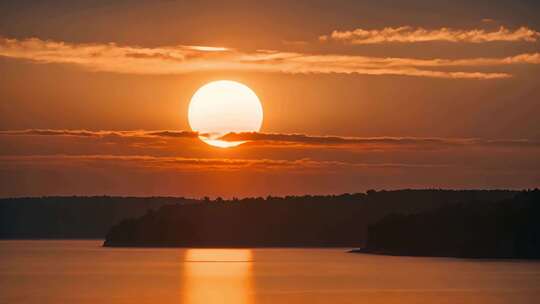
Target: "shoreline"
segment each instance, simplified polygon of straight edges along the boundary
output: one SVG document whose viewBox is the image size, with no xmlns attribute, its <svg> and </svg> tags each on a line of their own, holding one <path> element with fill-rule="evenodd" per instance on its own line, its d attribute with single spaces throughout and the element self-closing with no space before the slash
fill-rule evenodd
<svg viewBox="0 0 540 304">
<path fill-rule="evenodd" d="M 482 260 L 487 261 L 491 260 L 496 261 L 533 261 L 540 262 L 540 258 L 525 258 L 506 256 L 507 257 L 485 256 L 480 257 L 470 256 L 446 255 L 418 255 L 399 253 L 391 251 L 376 250 L 365 248 L 350 249 L 347 253 L 362 254 L 378 255 L 383 256 L 402 257 L 425 258 L 448 258 L 464 260 L 475 260 L 477 261 Z"/>
<path fill-rule="evenodd" d="M 193 244 L 180 245 L 178 244 L 107 244 L 104 242 L 101 247 L 108 248 L 229 248 L 233 249 L 248 248 L 267 248 L 286 249 L 284 248 L 293 249 L 308 249 L 312 248 L 315 249 L 319 248 L 338 249 L 343 249 L 349 251 L 353 250 L 354 246 L 340 245 L 278 245 L 231 245 L 217 244 L 213 245 Z"/>
</svg>

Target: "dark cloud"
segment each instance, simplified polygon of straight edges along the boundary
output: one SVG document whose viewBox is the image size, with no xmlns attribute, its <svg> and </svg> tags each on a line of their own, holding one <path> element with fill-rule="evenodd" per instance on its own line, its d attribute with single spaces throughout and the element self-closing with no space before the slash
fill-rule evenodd
<svg viewBox="0 0 540 304">
<path fill-rule="evenodd" d="M 540 148 L 540 141 L 529 139 L 494 139 L 472 138 L 449 138 L 427 137 L 354 137 L 332 136 L 317 136 L 301 134 L 246 132 L 244 133 L 228 133 L 219 139 L 227 141 L 247 141 L 249 145 L 288 146 L 292 145 L 313 146 L 363 146 L 398 147 L 426 148 L 465 147 L 483 146 L 487 147 L 530 148 Z M 139 139 L 143 142 L 149 139 L 157 139 L 178 138 L 195 139 L 200 135 L 196 132 L 188 131 L 160 130 L 156 131 L 137 130 L 133 131 L 113 131 L 65 130 L 43 129 L 29 129 L 25 130 L 8 130 L 0 131 L 0 136 L 57 136 L 90 138 L 94 137 L 108 141 L 124 142 L 128 140 L 131 144 Z"/>
<path fill-rule="evenodd" d="M 0 135 L 18 135 L 25 136 L 23 135 L 62 136 L 91 137 L 105 137 L 109 136 L 128 137 L 163 137 L 186 138 L 195 138 L 199 135 L 195 132 L 189 131 L 172 131 L 168 130 L 158 131 L 143 131 L 139 130 L 131 131 L 107 131 L 71 130 L 38 129 L 27 129 L 25 130 L 6 130 L 0 131 Z"/>
<path fill-rule="evenodd" d="M 246 133 L 230 133 L 222 137 L 221 140 L 234 141 L 247 141 L 262 142 L 268 144 L 291 144 L 314 145 L 374 145 L 397 146 L 414 146 L 423 147 L 427 146 L 444 147 L 451 146 L 455 147 L 464 146 L 486 146 L 509 147 L 540 147 L 540 141 L 525 139 L 490 139 L 468 138 L 430 138 L 408 137 L 351 137 L 329 136 L 311 136 L 303 134 L 260 133 L 256 132 L 250 132 Z"/>
</svg>

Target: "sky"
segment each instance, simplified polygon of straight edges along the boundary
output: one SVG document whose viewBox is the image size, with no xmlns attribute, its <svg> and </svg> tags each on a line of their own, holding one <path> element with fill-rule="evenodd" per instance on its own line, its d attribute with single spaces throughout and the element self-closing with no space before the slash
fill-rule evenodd
<svg viewBox="0 0 540 304">
<path fill-rule="evenodd" d="M 534 1 L 377 1 L 117 1 L 0 1 L 0 197 L 56 195 L 212 196 L 232 197 L 313 194 L 334 194 L 372 189 L 432 188 L 504 188 L 519 189 L 540 187 L 540 3 Z M 258 95 L 264 110 L 263 126 L 258 133 L 228 135 L 228 140 L 248 140 L 244 145 L 226 149 L 207 146 L 190 128 L 187 117 L 190 98 L 201 85 L 223 79 L 238 81 L 250 87 Z"/>
</svg>

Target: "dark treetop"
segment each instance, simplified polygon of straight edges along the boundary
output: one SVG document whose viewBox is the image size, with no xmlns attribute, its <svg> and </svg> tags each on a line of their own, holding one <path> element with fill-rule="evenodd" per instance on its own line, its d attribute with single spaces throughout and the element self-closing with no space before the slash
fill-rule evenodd
<svg viewBox="0 0 540 304">
<path fill-rule="evenodd" d="M 52 238 L 104 238 L 111 226 L 124 218 L 141 216 L 149 209 L 158 208 L 165 204 L 193 202 L 194 201 L 181 198 L 159 197 L 140 198 L 130 197 L 113 197 L 102 196 L 98 197 L 55 197 L 0 199 L 0 239 L 29 239 Z"/>
<path fill-rule="evenodd" d="M 517 192 L 507 191 L 462 191 L 440 190 L 401 190 L 397 191 L 370 191 L 363 193 L 332 196 L 291 196 L 285 197 L 251 198 L 239 200 L 204 200 L 199 203 L 163 206 L 156 211 L 150 211 L 143 216 L 125 220 L 111 228 L 106 237 L 105 246 L 166 246 L 213 247 L 304 246 L 336 246 L 357 247 L 363 244 L 368 225 L 393 212 L 411 213 L 436 208 L 444 205 L 473 200 L 493 201 L 513 197 Z"/>
<path fill-rule="evenodd" d="M 368 238 L 366 247 L 360 251 L 400 255 L 465 257 L 463 258 L 540 258 L 540 190 L 535 190 L 520 193 L 516 197 L 502 200 L 495 203 L 479 201 L 449 205 L 436 209 L 408 215 L 402 214 L 396 214 L 390 215 L 368 228 Z"/>
</svg>

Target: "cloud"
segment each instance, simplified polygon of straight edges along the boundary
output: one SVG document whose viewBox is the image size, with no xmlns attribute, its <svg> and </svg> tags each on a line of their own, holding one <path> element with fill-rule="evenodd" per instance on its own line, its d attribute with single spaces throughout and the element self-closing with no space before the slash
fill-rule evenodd
<svg viewBox="0 0 540 304">
<path fill-rule="evenodd" d="M 438 138 L 402 137 L 351 137 L 329 136 L 311 136 L 303 134 L 257 133 L 259 132 L 251 132 L 247 133 L 230 133 L 222 137 L 221 140 L 234 141 L 248 141 L 279 145 L 280 144 L 321 145 L 335 146 L 344 145 L 355 145 L 366 146 L 370 145 L 383 146 L 413 146 L 418 148 L 427 147 L 456 147 L 479 146 L 510 147 L 529 147 L 540 148 L 540 141 L 536 141 L 527 139 L 490 139 L 468 138 Z"/>
<path fill-rule="evenodd" d="M 509 73 L 476 71 L 448 71 L 443 69 L 451 67 L 468 67 L 503 66 L 521 64 L 540 64 L 540 53 L 524 54 L 502 58 L 472 58 L 451 60 L 439 58 L 429 59 L 401 58 L 388 58 L 348 55 L 320 54 L 309 54 L 293 52 L 284 52 L 269 50 L 260 50 L 248 53 L 226 48 L 195 46 L 179 46 L 148 48 L 132 46 L 120 46 L 113 43 L 107 44 L 77 44 L 32 38 L 23 40 L 0 38 L 0 56 L 11 58 L 29 60 L 39 63 L 53 63 L 72 64 L 93 71 L 138 74 L 182 74 L 194 72 L 217 70 L 227 70 L 300 74 L 317 73 L 329 73 L 375 75 L 395 75 L 440 78 L 473 79 L 498 79 L 512 77 Z"/>
<path fill-rule="evenodd" d="M 518 189 L 538 187 L 539 176 L 537 157 L 533 154 L 526 162 L 517 155 L 499 155 L 487 163 L 485 159 L 494 156 L 484 151 L 474 158 L 454 157 L 448 160 L 431 157 L 403 160 L 396 159 L 400 154 L 393 153 L 386 159 L 366 160 L 364 154 L 356 160 L 320 160 L 307 158 L 285 159 L 269 159 L 258 156 L 243 159 L 177 157 L 137 155 L 48 155 L 0 156 L 0 197 L 59 195 L 109 195 L 132 196 L 186 196 L 191 197 L 214 196 L 235 197 L 275 195 L 349 193 L 374 189 L 418 188 L 436 187 L 441 188 L 514 188 Z"/>
<path fill-rule="evenodd" d="M 37 136 L 41 135 L 46 136 L 64 136 L 87 137 L 106 137 L 110 136 L 127 137 L 163 137 L 186 138 L 198 138 L 198 132 L 188 131 L 172 131 L 168 130 L 158 131 L 145 131 L 141 130 L 125 131 L 108 131 L 70 130 L 46 129 L 25 129 L 23 130 L 0 130 L 0 135 L 20 135 Z"/>
<path fill-rule="evenodd" d="M 256 132 L 234 133 L 223 135 L 219 140 L 234 141 L 248 141 L 249 145 L 272 146 L 289 146 L 293 145 L 306 146 L 320 146 L 337 147 L 341 146 L 354 147 L 385 147 L 389 149 L 399 147 L 405 147 L 419 149 L 428 149 L 452 147 L 476 147 L 480 146 L 491 147 L 526 148 L 540 148 L 540 141 L 529 139 L 496 139 L 474 138 L 451 138 L 429 137 L 355 137 L 333 136 L 316 136 L 304 134 L 270 133 Z M 108 142 L 156 145 L 163 147 L 169 144 L 168 140 L 185 139 L 197 139 L 199 134 L 192 131 L 159 130 L 153 131 L 148 130 L 100 131 L 78 130 L 32 129 L 24 130 L 6 130 L 0 131 L 0 136 L 14 137 L 19 136 L 64 137 L 94 138 Z"/>
<path fill-rule="evenodd" d="M 150 131 L 146 130 L 130 131 L 38 130 L 5 130 L 0 132 L 0 196 L 57 195 L 89 194 L 140 195 L 219 195 L 234 196 L 296 193 L 347 192 L 370 188 L 431 187 L 526 187 L 538 186 L 539 171 L 538 154 L 540 147 L 539 141 L 524 139 L 483 139 L 396 137 L 363 137 L 315 136 L 303 134 L 253 133 L 230 134 L 225 136 L 235 139 L 240 138 L 252 141 L 236 148 L 228 149 L 213 148 L 199 141 L 192 132 L 166 130 Z"/>
<path fill-rule="evenodd" d="M 193 158 L 143 155 L 32 155 L 16 156 L 0 156 L 0 168 L 28 166 L 33 167 L 42 167 L 73 166 L 81 169 L 88 168 L 97 168 L 107 166 L 147 170 L 161 170 L 190 172 L 195 171 L 227 171 L 250 170 L 258 171 L 273 170 L 322 170 L 354 168 L 423 168 L 442 167 L 446 165 L 436 164 L 381 163 L 362 163 L 327 160 L 314 160 L 306 158 L 292 160 L 270 159 L 242 159 L 220 158 Z"/>
<path fill-rule="evenodd" d="M 499 41 L 514 42 L 536 42 L 540 37 L 540 32 L 531 29 L 527 27 L 522 27 L 512 30 L 502 26 L 497 30 L 493 31 L 489 31 L 482 29 L 459 30 L 445 27 L 438 29 L 427 29 L 420 27 L 415 28 L 411 26 L 403 26 L 399 27 L 388 27 L 381 29 L 376 29 L 368 30 L 360 28 L 348 31 L 341 31 L 335 30 L 329 35 L 320 36 L 319 40 L 323 42 L 331 40 L 360 45 L 360 44 L 397 43 L 411 43 L 440 41 L 449 42 L 482 43 Z"/>
<path fill-rule="evenodd" d="M 52 153 L 67 153 L 71 154 L 90 153 L 126 153 L 130 154 L 139 153 L 172 153 L 180 147 L 195 148 L 201 144 L 198 138 L 198 133 L 190 131 L 160 130 L 155 131 L 135 130 L 102 130 L 98 131 L 84 130 L 38 129 L 27 129 L 23 130 L 0 130 L 0 144 L 3 148 L 0 154 L 26 154 L 43 152 Z"/>
</svg>

